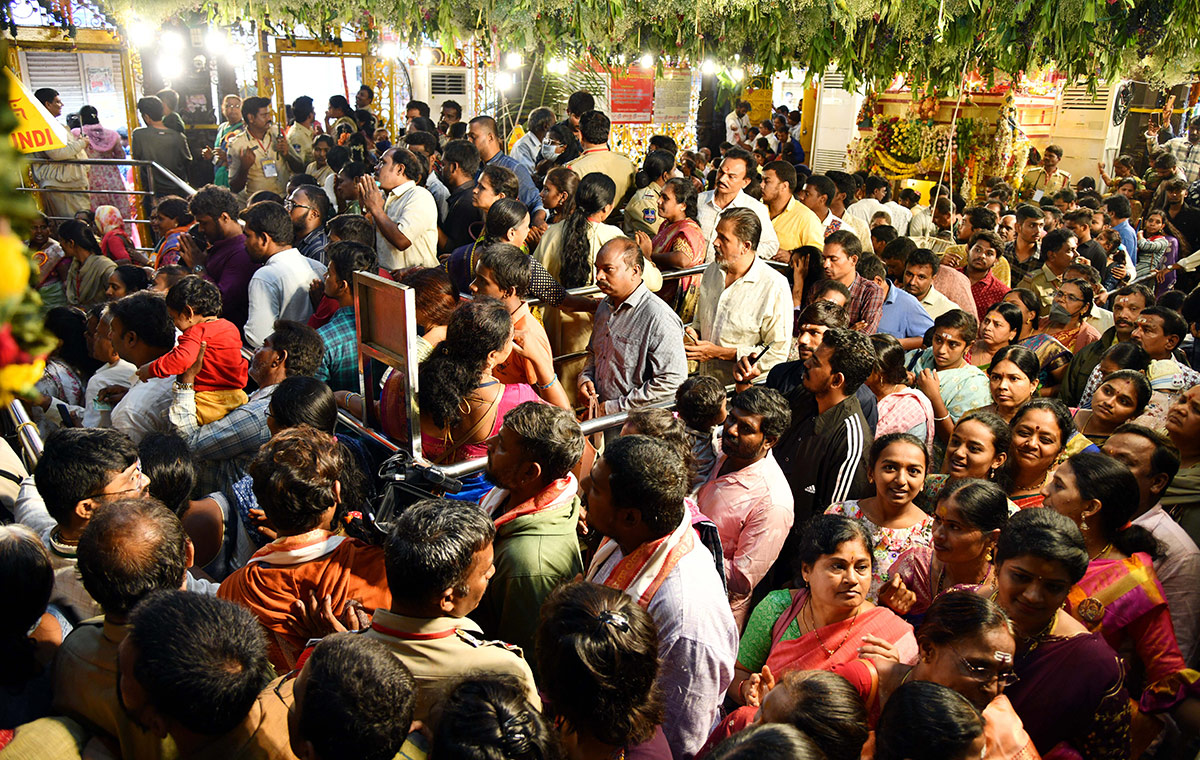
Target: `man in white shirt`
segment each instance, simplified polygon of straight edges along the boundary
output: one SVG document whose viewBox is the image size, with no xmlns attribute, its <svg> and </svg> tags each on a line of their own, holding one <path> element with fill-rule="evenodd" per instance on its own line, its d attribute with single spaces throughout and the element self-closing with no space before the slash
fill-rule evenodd
<svg viewBox="0 0 1200 760">
<path fill-rule="evenodd" d="M 1139 485 L 1140 503 L 1131 524 L 1147 529 L 1159 543 L 1162 553 L 1153 563 L 1155 572 L 1164 589 L 1175 634 L 1183 657 L 1190 667 L 1194 667 L 1197 653 L 1197 634 L 1200 629 L 1200 551 L 1188 534 L 1163 508 L 1161 499 L 1180 467 L 1179 453 L 1162 435 L 1146 427 L 1130 423 L 1119 426 L 1104 444 L 1102 451 L 1129 466 Z"/>
<path fill-rule="evenodd" d="M 106 333 L 119 357 L 137 367 L 150 363 L 169 352 L 175 346 L 176 332 L 162 296 L 148 291 L 140 291 L 109 304 L 97 332 Z M 99 390 L 98 399 L 104 403 L 114 404 L 111 415 L 111 426 L 126 433 L 137 445 L 146 434 L 153 432 L 170 432 L 171 428 L 166 413 L 171 401 L 171 390 L 175 377 L 153 378 L 139 382 L 135 374 L 133 383 L 128 389 L 116 385 Z M 290 229 L 290 219 L 282 211 Z"/>
<path fill-rule="evenodd" d="M 904 273 L 904 289 L 914 296 L 930 315 L 934 319 L 951 310 L 959 309 L 960 307 L 936 289 L 933 284 L 940 265 L 937 255 L 928 249 L 918 248 L 909 254 L 906 261 Z"/>
<path fill-rule="evenodd" d="M 715 254 L 714 243 L 718 221 L 724 212 L 733 208 L 745 208 L 753 211 L 760 221 L 761 239 L 758 243 L 757 256 L 771 260 L 779 249 L 779 242 L 767 208 L 763 203 L 745 193 L 744 189 L 750 184 L 757 167 L 752 155 L 747 151 L 735 148 L 727 152 L 718 169 L 715 189 L 700 194 L 697 205 L 699 223 L 707 244 L 705 262 L 712 263 Z"/>
<path fill-rule="evenodd" d="M 791 289 L 785 277 L 755 255 L 764 226 L 752 209 L 730 208 L 724 212 L 717 227 L 715 259 L 703 273 L 694 324 L 686 329 L 685 352 L 688 359 L 700 363 L 699 373 L 714 376 L 725 386 L 733 381 L 732 367 L 744 357 L 754 354 L 763 373 L 785 360 L 790 349 L 793 325 Z"/>
<path fill-rule="evenodd" d="M 314 310 L 308 292 L 313 280 L 324 276 L 327 267 L 318 261 L 304 257 L 293 245 L 294 229 L 289 215 L 282 205 L 268 200 L 250 206 L 240 215 L 245 224 L 246 248 L 251 260 L 261 265 L 251 278 L 248 288 L 249 313 L 244 332 L 245 345 L 256 350 L 271 332 L 276 320 L 283 319 L 306 323 Z"/>
<path fill-rule="evenodd" d="M 752 146 L 748 142 L 747 134 L 751 127 L 748 114 L 751 109 L 751 104 L 744 100 L 736 103 L 735 109 L 725 117 L 726 135 L 725 140 L 735 146 L 749 150 Z"/>
<path fill-rule="evenodd" d="M 364 210 L 373 220 L 377 230 L 376 243 L 379 265 L 388 270 L 436 266 L 437 228 L 438 213 L 436 202 L 428 190 L 415 184 L 422 173 L 418 160 L 408 149 L 395 147 L 385 154 L 377 169 L 378 187 L 372 178 L 365 176 L 358 180 Z"/>
<path fill-rule="evenodd" d="M 826 237 L 842 228 L 843 220 L 832 212 L 829 205 L 831 201 L 837 194 L 837 186 L 826 175 L 812 175 L 807 180 L 800 201 L 815 214 L 822 224 L 824 237 Z"/>
<path fill-rule="evenodd" d="M 543 141 L 550 128 L 557 121 L 553 109 L 541 107 L 535 109 L 530 113 L 527 124 L 528 130 L 512 149 L 510 155 L 528 171 L 531 175 L 535 173 L 536 165 L 541 158 Z"/>
<path fill-rule="evenodd" d="M 888 196 L 888 181 L 879 175 L 869 175 L 864 186 L 864 197 L 846 208 L 846 214 L 855 216 L 869 226 L 874 215 L 881 211 L 888 213 L 890 219 L 892 212 L 883 202 Z"/>
</svg>

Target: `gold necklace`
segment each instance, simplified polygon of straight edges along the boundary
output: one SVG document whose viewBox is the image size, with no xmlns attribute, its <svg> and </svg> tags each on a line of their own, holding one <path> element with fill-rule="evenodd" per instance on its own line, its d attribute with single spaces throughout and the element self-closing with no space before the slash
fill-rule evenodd
<svg viewBox="0 0 1200 760">
<path fill-rule="evenodd" d="M 809 617 L 812 623 L 812 632 L 817 638 L 819 647 L 825 652 L 827 659 L 832 657 L 834 653 L 840 649 L 845 644 L 849 637 L 861 609 L 861 603 L 856 609 L 851 619 L 846 632 L 841 641 L 832 649 L 826 647 L 823 638 L 820 634 L 815 619 L 815 613 L 809 608 Z M 806 600 L 804 606 L 808 608 L 810 599 Z"/>
<path fill-rule="evenodd" d="M 1089 555 L 1089 561 L 1097 559 L 1103 556 L 1107 553 L 1113 548 L 1113 544 L 1110 542 L 1104 547 L 1095 555 Z"/>
</svg>

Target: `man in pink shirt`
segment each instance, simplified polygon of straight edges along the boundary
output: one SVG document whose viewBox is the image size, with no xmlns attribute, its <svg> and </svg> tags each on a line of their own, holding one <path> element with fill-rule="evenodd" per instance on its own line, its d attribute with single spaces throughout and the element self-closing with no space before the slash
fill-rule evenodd
<svg viewBox="0 0 1200 760">
<path fill-rule="evenodd" d="M 700 510 L 716 524 L 722 542 L 728 598 L 739 629 L 747 618 L 753 589 L 775 562 L 794 521 L 793 496 L 785 475 L 770 451 L 790 425 L 791 415 L 789 404 L 778 391 L 754 385 L 733 398 L 722 432 L 722 452 L 717 458 L 708 480 L 698 490 L 697 499 Z"/>
</svg>

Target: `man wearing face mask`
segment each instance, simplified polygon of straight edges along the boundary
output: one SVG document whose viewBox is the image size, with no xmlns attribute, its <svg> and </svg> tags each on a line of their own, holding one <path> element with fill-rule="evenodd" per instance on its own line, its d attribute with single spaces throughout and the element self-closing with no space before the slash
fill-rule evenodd
<svg viewBox="0 0 1200 760">
<path fill-rule="evenodd" d="M 1042 266 L 1026 275 L 1019 286 L 1031 290 L 1038 295 L 1041 305 L 1040 316 L 1048 316 L 1051 311 L 1053 296 L 1063 281 L 1063 275 L 1068 267 L 1075 259 L 1077 247 L 1077 239 L 1074 233 L 1066 229 L 1058 229 L 1046 234 L 1041 243 Z"/>
</svg>

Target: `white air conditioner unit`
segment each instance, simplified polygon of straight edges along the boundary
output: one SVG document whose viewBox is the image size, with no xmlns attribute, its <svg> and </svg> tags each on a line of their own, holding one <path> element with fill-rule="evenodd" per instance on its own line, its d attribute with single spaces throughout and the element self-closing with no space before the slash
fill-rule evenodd
<svg viewBox="0 0 1200 760">
<path fill-rule="evenodd" d="M 864 96 L 844 89 L 845 77 L 838 71 L 831 69 L 822 74 L 817 100 L 811 156 L 811 163 L 814 173 L 823 173 L 830 170 L 846 170 L 846 149 L 853 138 L 857 136 L 857 118 Z"/>
<path fill-rule="evenodd" d="M 430 104 L 431 114 L 435 122 L 439 119 L 441 103 L 446 100 L 455 100 L 463 106 L 465 119 L 471 118 L 474 114 L 468 113 L 470 94 L 474 86 L 474 78 L 472 70 L 467 67 L 445 66 L 425 66 L 417 65 L 410 68 L 413 98 Z"/>
<path fill-rule="evenodd" d="M 1120 81 L 1111 84 L 1099 83 L 1093 96 L 1085 85 L 1070 85 L 1063 88 L 1055 125 L 1051 133 L 1050 142 L 1061 146 L 1064 150 L 1061 168 L 1071 173 L 1073 182 L 1084 176 L 1098 177 L 1097 162 L 1104 162 L 1108 171 L 1112 171 L 1111 162 L 1119 150 L 1124 125 L 1113 126 L 1112 115 L 1116 94 L 1121 85 Z"/>
</svg>

